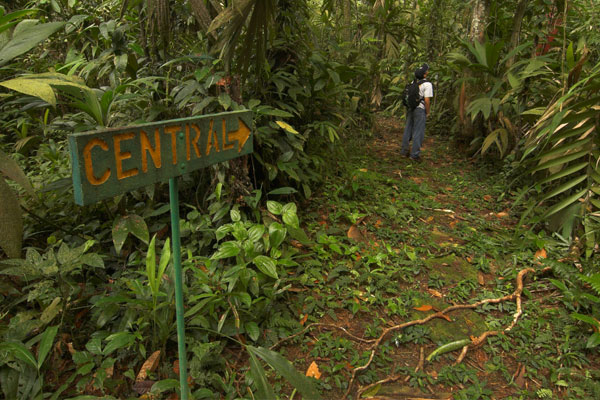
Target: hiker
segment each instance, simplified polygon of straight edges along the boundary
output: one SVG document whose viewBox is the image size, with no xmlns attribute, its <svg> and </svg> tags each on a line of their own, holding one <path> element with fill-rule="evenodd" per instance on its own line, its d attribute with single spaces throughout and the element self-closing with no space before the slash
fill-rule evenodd
<svg viewBox="0 0 600 400">
<path fill-rule="evenodd" d="M 422 66 L 416 69 L 414 74 L 415 78 L 411 84 L 407 85 L 406 96 L 410 97 L 410 85 L 418 85 L 418 98 L 412 102 L 410 98 L 405 101 L 407 109 L 406 123 L 403 137 L 401 153 L 406 157 L 410 157 L 413 161 L 421 161 L 420 153 L 425 131 L 426 119 L 430 112 L 430 100 L 433 96 L 433 87 L 432 83 L 426 80 L 429 70 L 429 65 L 425 62 Z M 409 154 L 409 146 L 412 139 L 412 149 Z M 414 92 L 416 96 L 416 86 Z"/>
</svg>

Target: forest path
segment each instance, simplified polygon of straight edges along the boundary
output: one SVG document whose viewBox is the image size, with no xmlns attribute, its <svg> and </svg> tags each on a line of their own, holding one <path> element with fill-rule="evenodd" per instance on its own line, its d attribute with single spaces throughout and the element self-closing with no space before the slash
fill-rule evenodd
<svg viewBox="0 0 600 400">
<path fill-rule="evenodd" d="M 493 393 L 497 399 L 519 391 L 525 370 L 508 348 L 498 348 L 498 339 L 492 351 L 485 344 L 470 349 L 460 364 L 453 366 L 462 346 L 428 362 L 423 359 L 441 345 L 478 336 L 494 327 L 500 329 L 512 323 L 515 301 L 458 311 L 401 329 L 392 329 L 382 338 L 384 330 L 401 324 L 426 318 L 452 305 L 466 304 L 485 298 L 498 298 L 514 291 L 516 274 L 520 268 L 511 257 L 515 220 L 509 216 L 509 202 L 501 200 L 501 189 L 486 172 L 454 152 L 445 137 L 427 135 L 422 153 L 423 161 L 418 163 L 400 156 L 401 130 L 399 119 L 388 118 L 381 125 L 380 133 L 360 147 L 348 148 L 349 161 L 340 166 L 338 175 L 329 179 L 323 190 L 312 197 L 303 217 L 306 228 L 316 243 L 313 248 L 321 262 L 317 265 L 301 266 L 304 288 L 298 290 L 298 312 L 306 331 L 302 343 L 284 346 L 289 359 L 295 359 L 299 369 L 306 369 L 313 360 L 319 365 L 327 398 L 353 398 L 366 392 L 381 399 L 394 398 L 442 399 L 460 391 L 477 399 L 476 393 Z M 525 257 L 533 258 L 531 249 L 526 249 Z"/>
</svg>

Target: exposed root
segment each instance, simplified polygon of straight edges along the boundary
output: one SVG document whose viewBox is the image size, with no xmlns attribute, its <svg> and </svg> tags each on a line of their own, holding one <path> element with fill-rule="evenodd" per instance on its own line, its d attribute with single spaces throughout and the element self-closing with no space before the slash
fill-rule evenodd
<svg viewBox="0 0 600 400">
<path fill-rule="evenodd" d="M 469 345 L 463 347 L 461 352 L 459 356 L 455 361 L 454 365 L 456 365 L 460 364 L 463 360 L 467 353 Z"/>
<path fill-rule="evenodd" d="M 508 332 L 515 326 L 519 318 L 522 314 L 521 297 L 523 289 L 523 279 L 526 274 L 536 272 L 533 268 L 527 268 L 520 271 L 517 276 L 516 281 L 517 287 L 513 293 L 499 298 L 481 300 L 472 304 L 454 305 L 420 320 L 411 321 L 398 325 L 387 328 L 383 331 L 379 338 L 377 338 L 371 348 L 371 353 L 367 362 L 363 365 L 354 369 L 347 390 L 342 398 L 342 400 L 347 398 L 351 391 L 355 380 L 358 373 L 367 369 L 373 361 L 377 349 L 380 344 L 387 335 L 394 331 L 403 329 L 409 326 L 424 324 L 434 318 L 443 318 L 449 312 L 462 309 L 473 309 L 481 306 L 485 304 L 495 304 L 508 301 L 516 300 L 517 308 L 512 323 L 503 332 Z M 499 335 L 500 331 L 488 331 L 475 338 L 471 338 L 473 344 L 466 346 L 467 350 L 461 350 L 466 354 L 468 347 L 481 345 L 489 336 Z M 548 267 L 537 272 L 542 273 L 547 272 L 552 269 Z"/>
<path fill-rule="evenodd" d="M 461 363 L 464 359 L 467 353 L 469 348 L 478 346 L 484 343 L 488 337 L 497 335 L 503 332 L 509 332 L 514 328 L 523 312 L 521 295 L 523 290 L 523 278 L 529 273 L 543 274 L 549 272 L 551 268 L 547 267 L 537 271 L 532 268 L 527 268 L 522 270 L 517 274 L 516 281 L 516 288 L 513 293 L 499 298 L 484 299 L 471 304 L 463 304 L 450 306 L 442 310 L 421 319 L 410 321 L 397 325 L 385 328 L 379 337 L 375 339 L 366 339 L 358 337 L 352 334 L 345 328 L 330 324 L 318 323 L 312 323 L 308 325 L 302 330 L 281 340 L 270 347 L 271 350 L 275 349 L 283 343 L 303 334 L 314 327 L 322 327 L 328 329 L 334 329 L 341 330 L 346 335 L 356 341 L 370 345 L 371 352 L 369 358 L 365 364 L 359 367 L 354 368 L 348 386 L 347 390 L 341 400 L 346 399 L 351 391 L 357 375 L 362 371 L 366 370 L 371 364 L 378 348 L 382 341 L 391 333 L 415 325 L 422 325 L 435 318 L 440 318 L 447 319 L 446 314 L 457 310 L 474 309 L 486 304 L 495 304 L 503 302 L 515 300 L 517 309 L 514 315 L 511 324 L 502 331 L 488 331 L 483 333 L 477 337 L 471 337 L 471 343 L 463 347 L 460 354 L 453 365 Z M 407 375 L 405 374 L 399 374 L 387 378 L 361 388 L 357 392 L 358 396 L 377 385 L 395 381 Z M 415 372 L 423 369 L 424 358 L 423 351 L 421 347 L 420 360 Z"/>
</svg>

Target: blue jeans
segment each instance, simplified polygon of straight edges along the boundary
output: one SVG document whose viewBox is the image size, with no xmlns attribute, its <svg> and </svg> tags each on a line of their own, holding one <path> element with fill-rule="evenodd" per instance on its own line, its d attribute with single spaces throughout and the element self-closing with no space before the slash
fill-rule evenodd
<svg viewBox="0 0 600 400">
<path fill-rule="evenodd" d="M 426 120 L 426 116 L 425 109 L 421 108 L 417 108 L 412 111 L 407 111 L 406 123 L 402 143 L 402 147 L 401 151 L 403 155 L 409 155 L 409 144 L 412 139 L 412 149 L 410 152 L 410 157 L 414 158 L 418 158 L 420 155 L 421 146 L 424 139 Z"/>
</svg>

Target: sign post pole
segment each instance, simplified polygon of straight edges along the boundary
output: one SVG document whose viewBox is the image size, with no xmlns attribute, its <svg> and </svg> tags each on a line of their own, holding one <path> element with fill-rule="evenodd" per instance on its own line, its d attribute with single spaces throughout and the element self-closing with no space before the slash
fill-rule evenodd
<svg viewBox="0 0 600 400">
<path fill-rule="evenodd" d="M 170 210 L 171 218 L 172 239 L 173 251 L 173 259 L 175 278 L 175 291 L 176 313 L 177 331 L 178 345 L 181 400 L 188 400 L 187 364 L 185 340 L 184 314 L 182 272 L 179 221 L 179 211 L 178 186 L 177 177 L 169 179 Z"/>
</svg>

